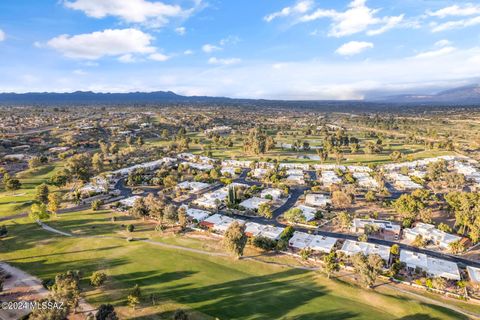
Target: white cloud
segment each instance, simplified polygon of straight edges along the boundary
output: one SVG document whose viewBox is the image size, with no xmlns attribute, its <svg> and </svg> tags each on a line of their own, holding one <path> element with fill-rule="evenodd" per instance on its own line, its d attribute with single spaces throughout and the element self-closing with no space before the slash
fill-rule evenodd
<svg viewBox="0 0 480 320">
<path fill-rule="evenodd" d="M 435 44 L 436 47 L 444 47 L 449 46 L 453 43 L 452 42 L 446 39 L 443 39 L 438 41 Z"/>
<path fill-rule="evenodd" d="M 180 35 L 185 35 L 186 33 L 186 28 L 184 27 L 179 27 L 175 29 L 175 32 Z"/>
<path fill-rule="evenodd" d="M 386 17 L 382 19 L 385 24 L 379 28 L 367 31 L 367 35 L 368 35 L 372 36 L 381 34 L 389 30 L 394 28 L 400 24 L 404 19 L 404 14 L 397 16 Z"/>
<path fill-rule="evenodd" d="M 126 54 L 119 57 L 118 56 L 118 61 L 122 62 L 123 63 L 133 63 L 137 61 L 135 58 L 132 54 Z"/>
<path fill-rule="evenodd" d="M 439 23 L 433 23 L 432 26 L 432 32 L 439 32 L 448 30 L 453 29 L 459 29 L 473 26 L 480 25 L 480 16 L 479 16 L 467 19 L 463 19 L 454 21 L 450 21 L 438 24 Z"/>
<path fill-rule="evenodd" d="M 185 17 L 189 15 L 191 10 L 184 10 L 178 5 L 172 5 L 157 1 L 152 2 L 143 0 L 79 0 L 69 1 L 65 0 L 64 5 L 68 8 L 84 12 L 87 16 L 95 18 L 103 18 L 109 16 L 114 16 L 128 23 L 139 23 L 146 24 L 153 27 L 160 27 L 168 23 L 170 18 L 179 17 Z"/>
<path fill-rule="evenodd" d="M 77 69 L 73 71 L 73 74 L 76 75 L 83 76 L 88 74 L 88 73 L 81 69 Z"/>
<path fill-rule="evenodd" d="M 189 49 L 188 49 L 184 51 L 183 54 L 186 55 L 191 55 L 195 53 L 191 50 Z"/>
<path fill-rule="evenodd" d="M 160 53 L 154 53 L 150 55 L 149 54 L 149 59 L 156 61 L 162 62 L 167 61 L 170 57 L 164 54 Z"/>
<path fill-rule="evenodd" d="M 306 14 L 299 18 L 298 22 L 309 22 L 324 18 L 328 18 L 332 20 L 329 32 L 329 36 L 340 37 L 346 36 L 362 32 L 367 32 L 368 35 L 378 35 L 398 26 L 404 20 L 404 15 L 378 17 L 377 15 L 381 9 L 375 9 L 369 8 L 366 4 L 366 0 L 354 0 L 350 2 L 346 11 L 341 12 L 331 9 L 326 9 L 320 8 L 311 13 Z M 376 26 L 376 28 L 369 30 L 372 26 Z"/>
<path fill-rule="evenodd" d="M 298 14 L 303 14 L 309 11 L 313 6 L 313 0 L 305 0 L 301 1 L 297 1 L 295 5 L 293 6 L 286 7 L 281 10 L 277 12 L 272 13 L 264 17 L 264 21 L 270 22 L 275 19 L 281 17 L 287 17 L 291 15 Z"/>
<path fill-rule="evenodd" d="M 455 51 L 456 49 L 455 47 L 447 46 L 441 48 L 440 49 L 422 52 L 413 57 L 419 59 L 431 58 L 436 57 L 447 55 Z"/>
<path fill-rule="evenodd" d="M 431 16 L 442 18 L 448 17 L 451 16 L 468 16 L 480 14 L 480 5 L 474 5 L 470 3 L 463 6 L 454 5 L 443 8 L 436 11 L 429 11 L 427 14 Z"/>
<path fill-rule="evenodd" d="M 202 50 L 206 53 L 213 53 L 211 52 L 222 50 L 222 48 L 218 46 L 210 44 L 206 44 L 202 46 Z"/>
<path fill-rule="evenodd" d="M 211 57 L 208 61 L 209 64 L 216 65 L 230 65 L 237 64 L 241 62 L 241 59 L 236 58 L 220 59 L 215 57 Z"/>
<path fill-rule="evenodd" d="M 337 53 L 344 56 L 350 56 L 358 54 L 370 48 L 374 47 L 374 43 L 366 42 L 352 41 L 344 44 L 335 51 Z"/>
<path fill-rule="evenodd" d="M 65 57 L 80 59 L 95 60 L 107 56 L 121 56 L 129 54 L 148 54 L 155 53 L 156 49 L 151 44 L 152 36 L 136 29 L 128 28 L 130 29 L 108 29 L 87 34 L 73 35 L 75 36 L 65 35 L 60 35 L 48 41 L 47 45 L 62 53 Z"/>
<path fill-rule="evenodd" d="M 4 31 L 0 29 L 0 42 L 5 40 L 6 36 Z"/>
</svg>

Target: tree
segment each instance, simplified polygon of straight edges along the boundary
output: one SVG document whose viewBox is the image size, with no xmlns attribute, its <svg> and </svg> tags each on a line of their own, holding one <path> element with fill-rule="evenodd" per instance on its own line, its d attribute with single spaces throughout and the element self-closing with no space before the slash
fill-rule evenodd
<svg viewBox="0 0 480 320">
<path fill-rule="evenodd" d="M 128 224 L 126 228 L 127 231 L 129 232 L 133 232 L 135 228 L 136 227 L 132 224 Z"/>
<path fill-rule="evenodd" d="M 377 198 L 375 194 L 376 193 L 371 190 L 369 190 L 365 195 L 365 200 L 368 202 L 374 202 L 378 199 Z"/>
<path fill-rule="evenodd" d="M 140 287 L 136 284 L 132 289 L 130 293 L 127 297 L 128 305 L 135 309 L 136 306 L 140 303 L 142 296 Z"/>
<path fill-rule="evenodd" d="M 3 237 L 7 235 L 8 233 L 7 227 L 5 225 L 1 225 L 3 226 L 0 226 L 0 237 Z"/>
<path fill-rule="evenodd" d="M 54 175 L 50 178 L 49 183 L 55 186 L 60 187 L 64 186 L 67 182 L 69 179 L 69 173 L 67 169 L 63 169 L 54 173 Z"/>
<path fill-rule="evenodd" d="M 39 306 L 40 305 L 53 306 L 50 308 L 34 308 L 28 317 L 29 320 L 66 320 L 69 312 L 69 308 L 63 307 L 61 301 L 56 300 L 51 298 L 45 298 L 38 301 Z"/>
<path fill-rule="evenodd" d="M 393 202 L 393 206 L 400 215 L 404 218 L 410 219 L 414 219 L 416 214 L 426 206 L 421 201 L 409 194 L 402 194 L 398 199 Z"/>
<path fill-rule="evenodd" d="M 41 203 L 46 204 L 48 203 L 49 190 L 48 185 L 47 186 L 44 182 L 36 187 L 36 191 L 35 200 L 36 200 Z"/>
<path fill-rule="evenodd" d="M 28 161 L 28 165 L 31 170 L 33 170 L 37 168 L 42 165 L 42 162 L 40 158 L 41 157 L 35 156 Z"/>
<path fill-rule="evenodd" d="M 323 259 L 324 265 L 324 269 L 327 276 L 329 278 L 336 272 L 337 272 L 341 269 L 337 260 L 337 256 L 335 251 L 331 251 L 328 255 L 325 255 Z"/>
<path fill-rule="evenodd" d="M 72 178 L 80 180 L 87 183 L 89 179 L 92 175 L 92 165 L 90 157 L 86 152 L 82 154 L 78 154 L 71 157 L 67 160 L 66 167 L 69 171 Z"/>
<path fill-rule="evenodd" d="M 189 318 L 186 312 L 182 309 L 177 309 L 174 314 L 173 316 L 173 320 L 189 320 Z"/>
<path fill-rule="evenodd" d="M 95 320 L 118 320 L 118 316 L 117 316 L 113 306 L 109 304 L 103 304 L 101 305 L 100 305 L 95 316 Z"/>
<path fill-rule="evenodd" d="M 95 287 L 98 287 L 102 285 L 106 281 L 107 277 L 108 276 L 104 273 L 99 271 L 94 271 L 90 277 L 90 284 Z"/>
<path fill-rule="evenodd" d="M 337 214 L 337 221 L 341 227 L 343 229 L 347 229 L 351 226 L 352 222 L 352 218 L 347 212 L 343 211 Z"/>
<path fill-rule="evenodd" d="M 448 233 L 452 233 L 453 231 L 451 227 L 446 224 L 442 222 L 443 223 L 438 224 L 437 229 L 444 232 Z"/>
<path fill-rule="evenodd" d="M 426 246 L 426 242 L 423 237 L 422 235 L 418 234 L 415 238 L 411 245 L 415 247 L 424 247 Z"/>
<path fill-rule="evenodd" d="M 60 206 L 61 201 L 60 196 L 56 193 L 51 193 L 48 195 L 48 199 L 47 210 L 53 214 L 55 216 Z"/>
<path fill-rule="evenodd" d="M 174 223 L 178 221 L 178 211 L 176 206 L 172 204 L 169 204 L 165 207 L 164 212 L 164 216 L 169 222 Z"/>
<path fill-rule="evenodd" d="M 133 205 L 132 207 L 129 211 L 129 213 L 135 217 L 139 218 L 143 218 L 147 216 L 148 214 L 148 210 L 145 204 L 143 196 L 135 200 Z"/>
<path fill-rule="evenodd" d="M 94 171 L 98 173 L 103 171 L 104 167 L 103 158 L 101 154 L 99 153 L 95 153 L 92 158 L 92 166 Z"/>
<path fill-rule="evenodd" d="M 465 249 L 465 248 L 461 241 L 459 240 L 455 241 L 454 241 L 448 244 L 449 251 L 454 254 L 458 254 L 463 252 Z"/>
<path fill-rule="evenodd" d="M 274 216 L 273 215 L 270 204 L 266 203 L 261 203 L 259 206 L 258 211 L 259 215 L 268 219 L 270 219 Z"/>
<path fill-rule="evenodd" d="M 292 208 L 283 214 L 285 219 L 286 220 L 292 223 L 305 223 L 306 221 L 305 215 L 304 215 L 302 210 L 299 208 Z"/>
<path fill-rule="evenodd" d="M 45 220 L 50 218 L 50 214 L 48 213 L 47 208 L 45 204 L 41 203 L 40 204 L 34 203 L 31 207 L 30 209 L 29 218 L 34 221 L 41 220 Z"/>
<path fill-rule="evenodd" d="M 227 229 L 224 235 L 223 243 L 225 248 L 234 255 L 238 258 L 242 256 L 247 241 L 247 237 L 245 234 L 245 226 L 240 224 L 238 221 L 234 221 Z"/>
<path fill-rule="evenodd" d="M 178 222 L 182 230 L 186 230 L 185 229 L 187 225 L 187 218 L 186 211 L 185 207 L 180 207 L 178 210 Z"/>
<path fill-rule="evenodd" d="M 400 248 L 398 244 L 394 244 L 390 249 L 390 253 L 393 255 L 398 255 L 400 251 Z"/>
<path fill-rule="evenodd" d="M 55 278 L 55 283 L 52 287 L 53 294 L 54 298 L 65 302 L 70 308 L 75 309 L 78 305 L 80 298 L 80 289 L 79 284 L 80 276 L 78 271 L 69 271 L 57 274 Z"/>
<path fill-rule="evenodd" d="M 368 256 L 368 257 L 361 253 L 356 253 L 352 258 L 352 263 L 357 273 L 360 277 L 361 283 L 367 288 L 371 288 L 375 282 L 376 279 L 381 270 L 384 265 L 383 259 L 377 254 L 373 254 Z"/>
<path fill-rule="evenodd" d="M 97 199 L 97 200 L 92 201 L 91 206 L 91 207 L 93 211 L 97 211 L 100 207 L 102 205 L 102 201 Z"/>
<path fill-rule="evenodd" d="M 332 203 L 333 203 L 335 207 L 344 208 L 345 208 L 352 204 L 353 200 L 353 199 L 350 195 L 345 192 L 340 190 L 337 190 L 332 193 Z"/>
<path fill-rule="evenodd" d="M 17 190 L 20 189 L 21 185 L 20 181 L 19 180 L 15 178 L 10 178 L 7 174 L 5 175 L 4 176 L 4 185 L 6 190 L 8 191 L 12 191 L 12 192 Z M 8 177 L 8 179 L 5 179 L 5 177 Z"/>
</svg>

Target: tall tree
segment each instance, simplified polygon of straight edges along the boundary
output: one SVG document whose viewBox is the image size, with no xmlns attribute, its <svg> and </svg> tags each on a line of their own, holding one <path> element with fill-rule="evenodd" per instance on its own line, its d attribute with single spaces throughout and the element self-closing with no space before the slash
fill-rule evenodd
<svg viewBox="0 0 480 320">
<path fill-rule="evenodd" d="M 240 224 L 238 221 L 234 221 L 227 229 L 224 235 L 223 243 L 226 249 L 238 258 L 242 256 L 247 241 L 247 237 L 245 234 L 245 226 Z"/>
</svg>

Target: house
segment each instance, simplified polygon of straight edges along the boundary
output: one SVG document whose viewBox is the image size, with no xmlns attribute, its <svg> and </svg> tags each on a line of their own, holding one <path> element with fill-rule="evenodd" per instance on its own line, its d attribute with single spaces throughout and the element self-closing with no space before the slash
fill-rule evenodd
<svg viewBox="0 0 480 320">
<path fill-rule="evenodd" d="M 379 187 L 379 185 L 377 181 L 371 177 L 369 173 L 365 172 L 355 172 L 351 175 L 356 179 L 357 184 L 361 187 L 368 189 L 375 189 Z"/>
<path fill-rule="evenodd" d="M 301 210 L 303 215 L 304 215 L 305 219 L 306 222 L 314 220 L 318 209 L 316 208 L 304 205 L 299 205 L 295 207 Z"/>
<path fill-rule="evenodd" d="M 69 147 L 65 147 L 67 146 L 62 147 L 58 146 L 60 147 L 53 147 L 48 149 L 49 153 L 59 153 L 67 151 L 71 148 Z"/>
<path fill-rule="evenodd" d="M 355 173 L 369 173 L 373 171 L 372 169 L 366 166 L 362 166 L 350 165 L 351 166 L 347 166 L 347 168 L 350 172 Z"/>
<path fill-rule="evenodd" d="M 136 200 L 142 198 L 141 196 L 131 196 L 133 197 L 126 198 L 119 201 L 121 205 L 127 208 L 132 208 Z"/>
<path fill-rule="evenodd" d="M 132 172 L 138 169 L 144 169 L 150 171 L 156 170 L 157 169 L 163 166 L 167 166 L 171 165 L 176 162 L 176 159 L 167 157 L 164 157 L 164 158 L 157 160 L 140 164 L 135 165 L 125 168 L 120 169 L 112 172 L 111 173 L 112 176 L 126 176 Z"/>
<path fill-rule="evenodd" d="M 211 186 L 210 184 L 206 183 L 199 182 L 193 181 L 184 181 L 180 183 L 175 187 L 181 190 L 189 190 L 193 193 L 196 193 L 207 188 Z"/>
<path fill-rule="evenodd" d="M 185 162 L 181 164 L 184 166 L 202 171 L 209 171 L 213 169 L 214 167 L 213 165 L 206 163 L 205 163 Z"/>
<path fill-rule="evenodd" d="M 340 184 L 342 181 L 342 179 L 338 177 L 338 176 L 334 171 L 330 171 L 329 170 L 325 171 L 322 171 L 321 180 L 323 184 L 325 187 L 329 187 L 334 184 Z"/>
<path fill-rule="evenodd" d="M 384 235 L 384 237 L 394 240 L 398 240 L 401 229 L 400 225 L 392 223 L 391 221 L 374 219 L 359 219 L 357 218 L 353 220 L 351 228 L 351 232 L 356 233 L 365 233 L 365 229 L 368 225 L 377 227 L 380 234 Z"/>
<path fill-rule="evenodd" d="M 305 182 L 303 174 L 301 175 L 291 175 L 287 176 L 286 181 L 287 183 L 292 184 L 305 184 Z"/>
<path fill-rule="evenodd" d="M 331 199 L 327 196 L 323 194 L 307 194 L 305 198 L 305 205 L 317 207 L 324 207 L 331 203 Z"/>
<path fill-rule="evenodd" d="M 236 174 L 236 168 L 232 167 L 222 167 L 220 170 L 221 174 L 223 175 L 227 174 L 231 177 L 235 176 Z"/>
<path fill-rule="evenodd" d="M 270 201 L 270 200 L 262 198 L 254 197 L 244 200 L 238 205 L 247 209 L 254 210 L 258 210 L 259 206 L 264 203 L 269 203 Z"/>
<path fill-rule="evenodd" d="M 297 175 L 302 176 L 304 175 L 303 170 L 299 169 L 290 169 L 286 170 L 286 175 Z"/>
<path fill-rule="evenodd" d="M 315 170 L 320 171 L 331 171 L 336 170 L 345 171 L 346 169 L 346 167 L 341 165 L 331 164 L 317 164 L 313 166 Z"/>
<path fill-rule="evenodd" d="M 408 269 L 411 270 L 420 269 L 426 272 L 429 276 L 436 277 L 442 277 L 446 279 L 453 280 L 459 280 L 461 279 L 458 267 L 456 263 L 449 261 L 431 257 L 424 254 L 401 249 L 400 254 L 400 262 L 405 263 Z"/>
<path fill-rule="evenodd" d="M 264 237 L 273 240 L 278 240 L 283 232 L 284 228 L 267 225 L 260 224 L 253 222 L 248 222 L 244 225 L 246 226 L 245 232 L 247 236 L 252 237 Z"/>
<path fill-rule="evenodd" d="M 201 227 L 202 226 L 208 228 L 220 233 L 224 233 L 233 222 L 236 221 L 244 225 L 245 221 L 239 219 L 235 219 L 224 215 L 219 214 L 215 214 L 200 222 Z"/>
<path fill-rule="evenodd" d="M 389 263 L 390 253 L 390 247 L 388 246 L 380 245 L 371 243 L 355 241 L 351 240 L 346 240 L 343 245 L 340 251 L 349 256 L 356 255 L 354 254 L 361 253 L 367 255 L 378 254 L 385 262 Z"/>
<path fill-rule="evenodd" d="M 404 238 L 410 241 L 414 241 L 417 236 L 420 235 L 424 238 L 422 239 L 429 241 L 443 249 L 448 249 L 451 242 L 455 242 L 461 240 L 460 236 L 453 235 L 440 230 L 436 229 L 434 225 L 430 224 L 422 223 L 418 222 L 414 228 L 407 228 L 403 230 Z"/>
<path fill-rule="evenodd" d="M 300 171 L 309 169 L 309 165 L 308 164 L 298 163 L 280 163 L 279 166 L 280 169 L 284 169 L 295 170 L 295 169 Z M 286 173 L 289 174 L 303 174 L 303 172 L 299 172 L 301 173 Z"/>
<path fill-rule="evenodd" d="M 205 208 L 214 209 L 218 208 L 221 203 L 227 198 L 228 194 L 228 189 L 224 188 L 218 190 L 204 194 L 203 196 L 195 200 L 193 203 L 197 205 Z"/>
<path fill-rule="evenodd" d="M 292 237 L 289 241 L 289 246 L 294 249 L 301 250 L 305 248 L 308 248 L 312 250 L 320 252 L 329 253 L 337 242 L 336 238 L 329 237 L 317 235 L 314 235 L 302 232 L 295 231 Z"/>
<path fill-rule="evenodd" d="M 4 158 L 5 161 L 22 161 L 26 159 L 26 155 L 24 154 L 8 154 L 10 155 L 5 155 Z"/>
<path fill-rule="evenodd" d="M 263 178 L 267 173 L 268 171 L 268 169 L 261 168 L 257 168 L 252 171 L 252 177 L 259 179 Z"/>
<path fill-rule="evenodd" d="M 408 190 L 421 189 L 424 187 L 423 186 L 416 183 L 411 180 L 408 176 L 394 172 L 389 174 L 388 173 L 388 178 L 393 181 L 394 185 L 397 189 L 404 190 Z"/>
<path fill-rule="evenodd" d="M 480 268 L 473 267 L 471 266 L 467 266 L 466 269 L 468 273 L 470 281 L 471 282 L 476 284 L 480 283 Z"/>
<path fill-rule="evenodd" d="M 204 132 L 205 135 L 212 134 L 226 134 L 231 132 L 232 130 L 232 128 L 228 126 L 215 126 L 215 127 L 208 129 L 207 128 Z"/>
<path fill-rule="evenodd" d="M 13 152 L 24 151 L 28 150 L 30 149 L 30 145 L 21 145 L 17 146 L 11 147 L 11 149 Z"/>
<path fill-rule="evenodd" d="M 282 197 L 283 193 L 283 191 L 279 189 L 272 188 L 263 189 L 260 195 L 261 198 L 266 198 L 266 196 L 271 196 L 273 200 L 277 200 Z"/>
<path fill-rule="evenodd" d="M 244 161 L 229 159 L 222 161 L 222 166 L 227 167 L 244 168 L 248 168 L 251 166 L 252 162 L 253 161 Z"/>
<path fill-rule="evenodd" d="M 187 206 L 183 206 L 186 210 L 186 214 L 189 220 L 194 221 L 200 222 L 204 220 L 210 216 L 210 212 L 208 211 L 203 210 L 194 208 L 190 208 Z"/>
</svg>

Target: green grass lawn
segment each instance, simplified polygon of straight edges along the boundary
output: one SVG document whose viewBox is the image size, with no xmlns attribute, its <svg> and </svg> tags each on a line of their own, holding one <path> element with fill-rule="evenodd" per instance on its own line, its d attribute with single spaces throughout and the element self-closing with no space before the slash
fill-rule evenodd
<svg viewBox="0 0 480 320">
<path fill-rule="evenodd" d="M 180 307 L 191 310 L 192 319 L 299 319 L 462 319 L 462 316 L 440 307 L 423 304 L 385 288 L 380 292 L 363 290 L 342 282 L 328 279 L 316 272 L 295 269 L 248 260 L 236 260 L 231 258 L 217 257 L 158 246 L 142 242 L 129 242 L 116 238 L 88 238 L 82 237 L 70 238 L 48 233 L 26 219 L 19 219 L 8 223 L 9 236 L 0 241 L 0 259 L 16 266 L 43 279 L 53 278 L 56 273 L 72 269 L 81 270 L 86 277 L 96 270 L 104 270 L 110 277 L 102 290 L 93 290 L 85 278 L 82 284 L 87 301 L 95 305 L 112 302 L 123 318 L 134 319 L 169 319 L 173 310 Z M 110 222 L 112 214 L 106 211 L 96 212 L 87 211 L 62 215 L 47 224 L 65 231 L 80 235 L 126 235 L 123 225 L 133 221 L 120 215 L 115 223 Z M 139 283 L 145 298 L 142 307 L 135 312 L 125 306 L 125 299 L 129 289 Z M 164 237 L 157 233 L 155 240 L 197 248 L 204 247 L 200 240 L 172 236 Z M 140 231 L 135 233 L 136 238 L 150 235 L 153 231 L 142 222 L 136 222 Z M 158 303 L 154 307 L 148 300 L 154 294 Z"/>
<path fill-rule="evenodd" d="M 40 167 L 36 170 L 28 170 L 18 173 L 17 177 L 22 184 L 20 189 L 13 192 L 7 192 L 0 188 L 0 216 L 7 216 L 28 211 L 29 208 L 35 196 L 35 188 L 40 184 L 48 181 L 48 180 L 54 173 L 62 168 L 63 164 L 60 161 Z M 56 190 L 57 188 L 50 186 L 50 190 Z"/>
</svg>

